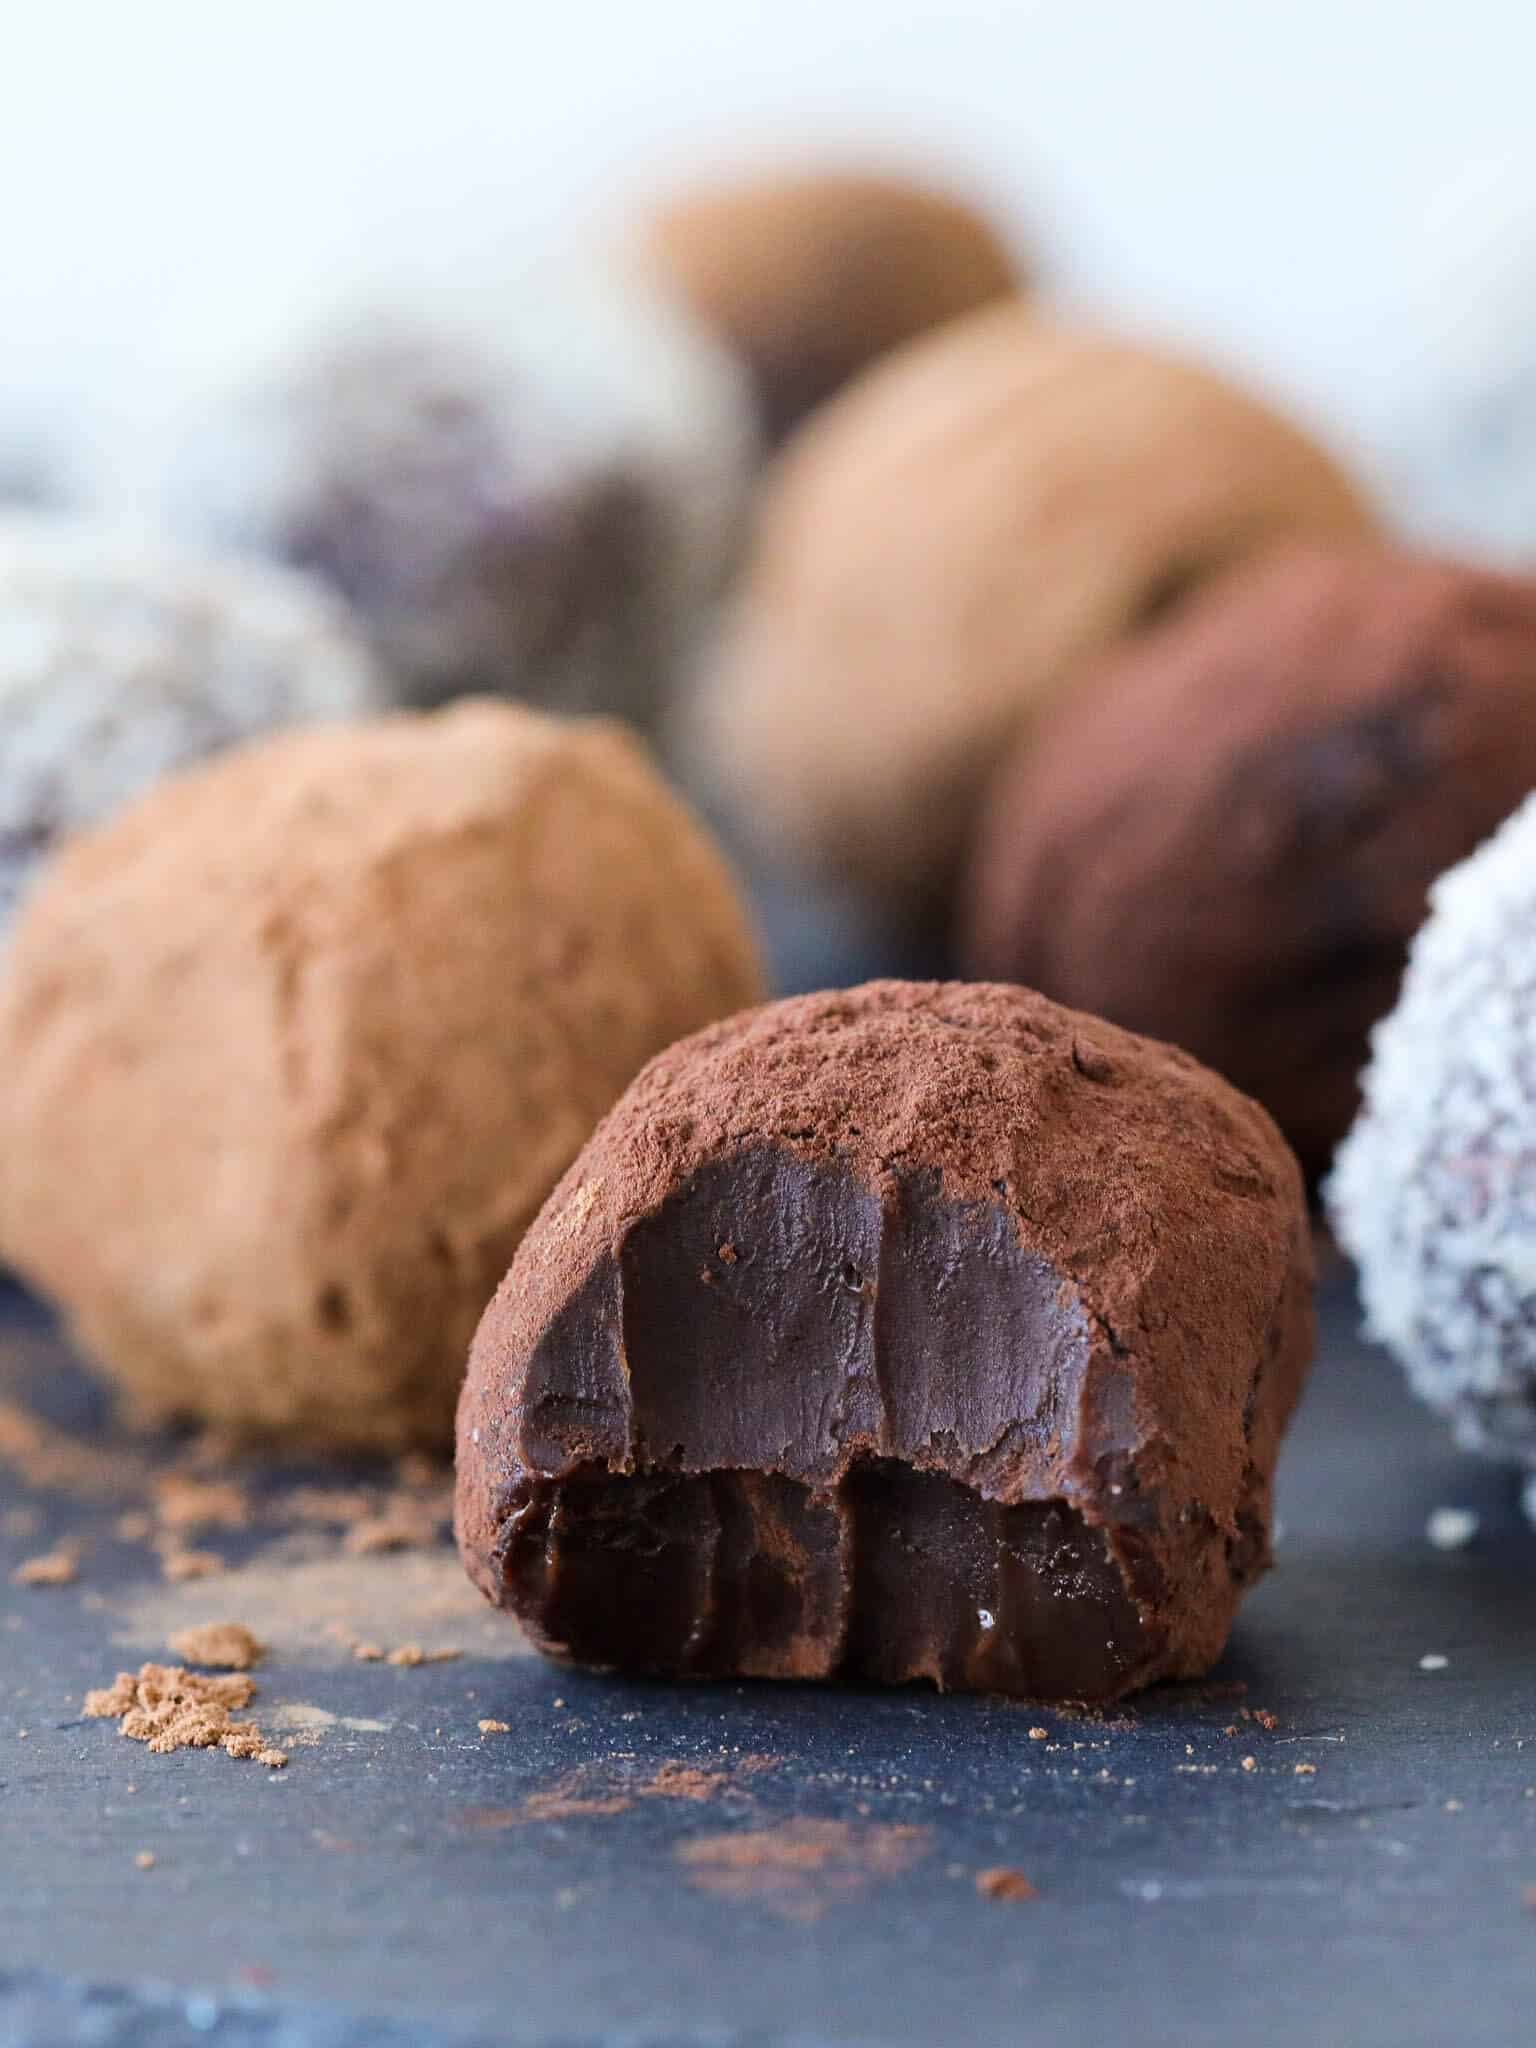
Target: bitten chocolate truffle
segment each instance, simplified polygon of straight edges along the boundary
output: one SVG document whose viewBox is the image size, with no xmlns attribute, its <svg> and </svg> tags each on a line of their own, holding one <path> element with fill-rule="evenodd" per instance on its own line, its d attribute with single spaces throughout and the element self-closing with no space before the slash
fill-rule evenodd
<svg viewBox="0 0 1536 2048">
<path fill-rule="evenodd" d="M 1390 1008 L 1434 877 L 1476 847 L 1536 785 L 1536 585 L 1395 551 L 1304 549 L 1235 572 L 1061 705 L 1000 775 L 977 839 L 966 904 L 968 965 L 983 976 L 1014 979 L 1186 1047 L 1267 1106 L 1315 1178 L 1354 1116 L 1370 1026 Z"/>
<path fill-rule="evenodd" d="M 314 318 L 265 351 L 193 365 L 168 399 L 100 464 L 103 502 L 222 548 L 274 556 L 315 575 L 345 596 L 408 703 L 426 707 L 469 692 L 498 693 L 556 710 L 612 713 L 649 729 L 670 699 L 739 546 L 747 492 L 756 473 L 758 436 L 745 377 L 728 353 L 654 292 L 593 276 L 564 272 L 491 292 L 434 292 L 427 307 L 391 299 Z"/>
<path fill-rule="evenodd" d="M 1534 796 L 1478 851 L 1435 883 L 1428 918 L 1414 941 L 1399 1003 L 1375 1031 L 1362 1108 L 1327 1186 L 1328 1208 L 1340 1242 L 1357 1262 L 1369 1333 L 1395 1354 L 1419 1396 L 1452 1420 L 1464 1445 L 1522 1464 L 1529 1474 L 1526 1509 L 1536 1519 L 1536 985 L 1536 803 Z"/>
<path fill-rule="evenodd" d="M 643 251 L 661 279 L 679 291 L 700 318 L 736 349 L 750 369 L 766 431 L 774 442 L 877 357 L 994 299 L 1021 291 L 1027 281 L 1021 264 L 992 223 L 960 199 L 902 177 L 844 171 L 809 172 L 747 179 L 683 193 L 664 206 L 644 230 Z"/>
<path fill-rule="evenodd" d="M 267 730 L 376 712 L 388 704 L 387 684 L 338 600 L 308 579 L 280 568 L 221 560 L 53 517 L 16 512 L 0 516 L 0 937 L 57 839 L 100 820 L 171 772 Z"/>
<path fill-rule="evenodd" d="M 1207 1668 L 1220 1652 L 1241 1595 L 1267 1564 L 1274 1459 L 1312 1349 L 1310 1236 L 1296 1164 L 1263 1111 L 1184 1055 L 1008 987 L 888 982 L 778 1003 L 699 1034 L 655 1059 L 601 1126 L 545 1207 L 478 1330 L 458 1419 L 458 1535 L 471 1575 L 549 1654 L 598 1667 L 681 1675 L 867 1679 L 1093 1701 Z"/>
<path fill-rule="evenodd" d="M 0 1252 L 67 1311 L 85 1347 L 146 1411 L 198 1416 L 250 1433 L 385 1450 L 446 1443 L 469 1338 L 525 1227 L 598 1120 L 647 1059 L 677 1036 L 760 997 L 755 951 L 731 883 L 713 847 L 623 730 L 478 701 L 431 717 L 398 716 L 260 741 L 176 779 L 60 852 L 18 923 L 0 991 Z"/>
<path fill-rule="evenodd" d="M 699 717 L 722 793 L 770 855 L 853 886 L 894 912 L 949 893 L 984 779 L 1003 748 L 1096 659 L 1220 569 L 1293 531 L 1359 535 L 1371 522 L 1353 484 L 1307 437 L 1216 376 L 1140 346 L 1052 327 L 1013 307 L 978 314 L 900 354 L 822 412 L 786 453 L 768 492 L 743 598 Z"/>
</svg>

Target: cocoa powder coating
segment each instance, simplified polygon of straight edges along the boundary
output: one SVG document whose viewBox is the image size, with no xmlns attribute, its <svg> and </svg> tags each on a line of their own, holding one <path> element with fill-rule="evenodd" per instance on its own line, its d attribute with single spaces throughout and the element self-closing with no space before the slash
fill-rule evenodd
<svg viewBox="0 0 1536 2048">
<path fill-rule="evenodd" d="M 1390 550 L 1297 548 L 1230 575 L 1063 703 L 999 773 L 976 842 L 962 903 L 963 955 L 975 973 L 1019 981 L 1184 1046 L 1267 1105 L 1315 1179 L 1354 1117 L 1370 1028 L 1392 1008 L 1432 881 L 1482 842 L 1536 785 L 1536 583 Z"/>
<path fill-rule="evenodd" d="M 1310 1233 L 1297 1165 L 1264 1113 L 1188 1057 L 1014 988 L 891 982 L 774 1004 L 700 1033 L 651 1061 L 556 1188 L 479 1327 L 459 1412 L 457 1533 L 471 1576 L 552 1654 L 591 1664 L 695 1675 L 850 1676 L 1081 1699 L 1113 1698 L 1161 1676 L 1203 1673 L 1219 1653 L 1241 1594 L 1266 1565 L 1273 1465 L 1312 1347 Z"/>
</svg>

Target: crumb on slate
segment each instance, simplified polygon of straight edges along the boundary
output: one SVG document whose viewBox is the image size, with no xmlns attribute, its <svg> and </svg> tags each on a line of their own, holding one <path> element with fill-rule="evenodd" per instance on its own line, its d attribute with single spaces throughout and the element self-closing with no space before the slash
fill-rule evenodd
<svg viewBox="0 0 1536 2048">
<path fill-rule="evenodd" d="M 11 1576 L 14 1584 L 38 1588 L 67 1586 L 75 1582 L 79 1575 L 78 1553 L 66 1546 L 60 1546 L 49 1552 L 34 1556 L 17 1566 Z"/>
<path fill-rule="evenodd" d="M 153 1852 L 147 1851 L 139 1851 L 134 1858 L 135 1867 L 141 1871 L 149 1871 L 155 1867 L 157 1859 Z"/>
<path fill-rule="evenodd" d="M 254 1697 L 255 1683 L 245 1674 L 210 1676 L 146 1662 L 136 1674 L 121 1671 L 111 1687 L 89 1691 L 82 1710 L 86 1718 L 116 1718 L 123 1736 L 146 1743 L 152 1753 L 169 1754 L 185 1748 L 221 1748 L 234 1758 L 253 1758 L 273 1769 L 287 1764 L 287 1753 L 270 1746 L 254 1723 L 232 1718 Z"/>
<path fill-rule="evenodd" d="M 993 1900 L 1012 1902 L 1037 1900 L 1040 1895 L 1036 1888 L 1020 1870 L 1005 1866 L 997 1866 L 978 1871 L 975 1880 L 976 1891 L 982 1896 Z"/>
<path fill-rule="evenodd" d="M 169 1638 L 169 1648 L 188 1663 L 235 1671 L 248 1671 L 261 1660 L 266 1648 L 249 1629 L 236 1622 L 211 1622 L 185 1629 Z"/>
<path fill-rule="evenodd" d="M 415 1642 L 402 1644 L 389 1652 L 385 1661 L 398 1668 L 415 1668 L 423 1665 L 458 1660 L 463 1654 L 458 1647 L 446 1647 L 428 1651 Z"/>
<path fill-rule="evenodd" d="M 1316 1775 L 1317 1767 L 1313 1762 L 1298 1762 L 1294 1767 L 1294 1774 L 1301 1776 L 1307 1776 Z"/>
<path fill-rule="evenodd" d="M 1245 1756 L 1241 1760 L 1241 1767 L 1245 1772 L 1252 1773 L 1257 1770 L 1257 1762 L 1256 1757 L 1250 1754 Z"/>
<path fill-rule="evenodd" d="M 485 1718 L 478 1721 L 478 1729 L 483 1734 L 503 1733 L 510 1732 L 510 1724 L 501 1720 L 490 1718 Z"/>
<path fill-rule="evenodd" d="M 1045 1727 L 1037 1726 L 1032 1726 L 1028 1732 L 1029 1739 L 1033 1741 L 1045 1741 L 1049 1739 L 1049 1731 Z"/>
<path fill-rule="evenodd" d="M 220 1555 L 203 1550 L 178 1547 L 165 1548 L 161 1553 L 162 1576 L 168 1583 L 181 1583 L 217 1575 L 225 1570 L 225 1561 Z"/>
</svg>

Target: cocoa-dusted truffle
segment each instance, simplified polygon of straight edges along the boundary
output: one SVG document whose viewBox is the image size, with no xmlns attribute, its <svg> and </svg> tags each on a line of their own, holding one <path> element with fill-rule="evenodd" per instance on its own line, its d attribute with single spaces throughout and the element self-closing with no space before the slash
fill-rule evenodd
<svg viewBox="0 0 1536 2048">
<path fill-rule="evenodd" d="M 1434 885 L 1429 917 L 1415 939 L 1399 1002 L 1375 1030 L 1361 1113 L 1342 1148 L 1325 1192 L 1340 1243 L 1357 1261 L 1369 1332 L 1398 1357 L 1419 1396 L 1453 1419 L 1461 1442 L 1528 1468 L 1527 1508 L 1536 1518 L 1536 797 L 1530 798 L 1485 845 Z"/>
<path fill-rule="evenodd" d="M 905 177 L 849 171 L 810 171 L 748 178 L 684 192 L 662 207 L 645 229 L 644 248 L 653 268 L 746 360 L 767 432 L 776 440 L 876 358 L 920 335 L 1025 286 L 1023 268 L 996 228 L 969 203 Z"/>
<path fill-rule="evenodd" d="M 1059 707 L 1000 775 L 977 841 L 967 900 L 969 965 L 979 974 L 1015 979 L 1186 1047 L 1267 1105 L 1314 1176 L 1322 1172 L 1355 1111 L 1370 1026 L 1390 1008 L 1433 878 L 1483 840 L 1536 784 L 1536 585 L 1395 551 L 1299 549 L 1234 573 Z"/>
<path fill-rule="evenodd" d="M 58 837 L 99 820 L 173 770 L 273 727 L 360 715 L 388 702 L 383 679 L 338 602 L 304 577 L 275 568 L 222 561 L 59 519 L 13 512 L 0 520 L 0 938 L 22 895 Z"/>
<path fill-rule="evenodd" d="M 745 378 L 724 349 L 639 285 L 574 272 L 522 280 L 516 289 L 433 295 L 429 310 L 391 298 L 365 310 L 347 305 L 246 358 L 190 366 L 169 400 L 104 461 L 99 491 L 107 503 L 222 545 L 276 556 L 316 574 L 347 597 L 410 702 L 427 706 L 470 691 L 499 693 L 564 711 L 608 711 L 649 727 L 667 700 L 737 548 L 747 490 L 756 472 L 757 434 Z"/>
<path fill-rule="evenodd" d="M 1021 309 L 982 313 L 906 351 L 825 410 L 786 455 L 769 493 L 738 619 L 704 710 L 717 773 L 750 828 L 781 859 L 836 875 L 897 910 L 950 885 L 981 782 L 1002 747 L 1103 652 L 1220 568 L 1292 530 L 1359 534 L 1370 520 L 1350 481 L 1306 436 L 1215 376 L 1138 345 L 1051 328 Z"/>
<path fill-rule="evenodd" d="M 602 1114 L 651 1053 L 761 994 L 754 949 L 728 876 L 711 845 L 625 733 L 479 701 L 432 717 L 399 716 L 258 742 L 181 777 L 61 852 L 18 924 L 0 992 L 0 1252 L 64 1307 L 86 1347 L 144 1408 L 317 1443 L 385 1448 L 447 1440 L 465 1346 L 526 1225 Z"/>
<path fill-rule="evenodd" d="M 472 1576 L 552 1654 L 588 1664 L 674 1674 L 864 1678 L 1097 1701 L 1212 1663 L 1241 1595 L 1267 1562 L 1271 1483 L 1279 1440 L 1311 1354 L 1310 1238 L 1297 1166 L 1263 1112 L 1187 1057 L 1012 988 L 887 982 L 773 1005 L 701 1033 L 654 1060 L 602 1125 L 547 1204 L 480 1326 L 458 1417 L 458 1536 Z"/>
</svg>

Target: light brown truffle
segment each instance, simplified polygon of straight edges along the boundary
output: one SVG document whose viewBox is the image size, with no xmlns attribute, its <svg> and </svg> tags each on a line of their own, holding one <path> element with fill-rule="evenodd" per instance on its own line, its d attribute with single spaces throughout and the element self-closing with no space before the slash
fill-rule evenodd
<svg viewBox="0 0 1536 2048">
<path fill-rule="evenodd" d="M 754 380 L 765 429 L 775 440 L 877 357 L 1002 295 L 1023 289 L 1023 269 L 990 221 L 960 199 L 899 176 L 814 170 L 724 183 L 685 192 L 660 209 L 645 229 L 644 243 L 651 265 L 744 359 Z"/>
<path fill-rule="evenodd" d="M 758 840 L 785 862 L 831 874 L 896 907 L 948 889 L 982 778 L 1005 743 L 1104 650 L 1160 613 L 1210 574 L 1291 530 L 1357 535 L 1372 522 L 1352 482 L 1311 440 L 1256 400 L 1208 372 L 1142 346 L 1051 327 L 1010 306 L 982 313 L 903 353 L 825 411 L 785 455 L 767 497 L 748 581 L 701 718 L 709 764 Z"/>
<path fill-rule="evenodd" d="M 253 745 L 172 782 L 64 852 L 18 927 L 0 996 L 0 1241 L 9 1260 L 66 1308 L 86 1348 L 150 1411 L 197 1414 L 248 1432 L 386 1449 L 447 1440 L 468 1337 L 524 1229 L 599 1117 L 649 1055 L 679 1036 L 758 997 L 759 966 L 732 884 L 713 846 L 619 727 L 561 722 L 512 706 L 473 702 L 440 714 L 304 732 Z"/>
</svg>

